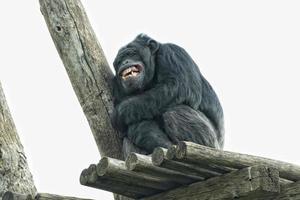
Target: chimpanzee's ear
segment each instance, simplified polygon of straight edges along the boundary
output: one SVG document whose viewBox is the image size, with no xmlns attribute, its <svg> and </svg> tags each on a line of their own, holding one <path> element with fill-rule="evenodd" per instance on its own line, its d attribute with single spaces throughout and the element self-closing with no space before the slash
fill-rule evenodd
<svg viewBox="0 0 300 200">
<path fill-rule="evenodd" d="M 150 39 L 147 41 L 147 45 L 150 49 L 152 54 L 155 54 L 156 52 L 159 48 L 159 43 L 152 39 Z"/>
</svg>

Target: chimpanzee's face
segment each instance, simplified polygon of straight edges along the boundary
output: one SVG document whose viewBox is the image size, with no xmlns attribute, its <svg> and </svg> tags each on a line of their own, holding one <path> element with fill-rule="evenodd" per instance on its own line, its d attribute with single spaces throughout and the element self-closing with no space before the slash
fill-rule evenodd
<svg viewBox="0 0 300 200">
<path fill-rule="evenodd" d="M 138 37 L 132 42 L 120 49 L 114 61 L 114 67 L 116 72 L 116 76 L 120 86 L 124 93 L 129 94 L 140 91 L 143 91 L 147 85 L 152 81 L 154 74 L 155 68 L 154 57 L 153 53 L 147 43 L 141 40 L 144 38 Z"/>
</svg>

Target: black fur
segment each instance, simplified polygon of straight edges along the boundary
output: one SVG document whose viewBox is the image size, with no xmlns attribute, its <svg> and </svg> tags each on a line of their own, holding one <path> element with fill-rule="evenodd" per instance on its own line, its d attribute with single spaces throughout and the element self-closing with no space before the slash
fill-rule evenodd
<svg viewBox="0 0 300 200">
<path fill-rule="evenodd" d="M 114 110 L 112 121 L 115 128 L 122 132 L 124 137 L 143 150 L 147 153 L 151 153 L 156 146 L 167 147 L 182 140 L 189 141 L 216 148 L 222 148 L 224 141 L 223 111 L 217 96 L 210 85 L 200 72 L 198 67 L 186 51 L 182 48 L 174 44 L 165 44 L 159 43 L 145 35 L 139 35 L 131 43 L 120 49 L 114 63 L 116 74 L 113 81 L 114 93 Z M 122 79 L 122 71 L 133 65 L 140 73 L 136 76 L 131 76 L 126 79 Z"/>
</svg>

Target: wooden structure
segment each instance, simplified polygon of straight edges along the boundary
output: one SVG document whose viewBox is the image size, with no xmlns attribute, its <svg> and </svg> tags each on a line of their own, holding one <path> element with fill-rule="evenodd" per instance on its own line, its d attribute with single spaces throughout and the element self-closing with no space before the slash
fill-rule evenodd
<svg viewBox="0 0 300 200">
<path fill-rule="evenodd" d="M 259 199 L 277 199 L 299 199 L 299 171 L 300 167 L 289 164 L 256 157 L 220 151 L 187 143 L 182 143 L 167 150 L 157 148 L 151 157 L 137 154 L 131 154 L 124 163 L 122 155 L 122 143 L 128 144 L 134 149 L 134 145 L 125 140 L 123 142 L 118 134 L 111 126 L 109 116 L 112 112 L 111 79 L 113 75 L 108 65 L 101 47 L 90 24 L 80 0 L 40 0 L 41 10 L 54 43 L 66 69 L 75 92 L 90 126 L 100 153 L 103 158 L 98 164 L 93 164 L 82 172 L 80 181 L 83 185 L 106 190 L 133 198 L 140 199 L 226 199 L 238 198 Z M 122 196 L 115 195 L 115 200 L 125 200 Z"/>
<path fill-rule="evenodd" d="M 85 199 L 73 197 L 64 196 L 52 194 L 46 193 L 38 193 L 35 195 L 34 196 L 30 194 L 26 195 L 27 194 L 21 194 L 8 191 L 7 192 L 6 191 L 2 197 L 2 200 L 91 200 L 89 199 Z"/>
<path fill-rule="evenodd" d="M 290 164 L 263 158 L 212 149 L 191 143 L 183 142 L 168 149 L 158 148 L 149 156 L 132 153 L 125 162 L 117 159 L 122 159 L 122 143 L 124 143 L 110 124 L 109 116 L 112 110 L 111 86 L 110 82 L 113 75 L 108 65 L 100 45 L 92 29 L 80 0 L 39 0 L 42 12 L 53 40 L 70 78 L 72 85 L 89 123 L 100 153 L 103 157 L 97 165 L 93 164 L 83 171 L 80 177 L 81 184 L 91 187 L 102 189 L 136 199 L 152 200 L 165 199 L 246 199 L 285 199 L 300 200 L 300 167 Z M 10 190 L 15 192 L 5 192 L 3 196 L 1 191 L 2 200 L 27 200 L 31 199 L 42 200 L 82 200 L 78 198 L 41 193 L 37 194 L 30 173 L 25 164 L 26 159 L 20 144 L 15 152 L 10 149 L 0 149 L 0 158 L 8 160 L 10 155 L 23 163 L 22 167 L 27 175 L 18 176 L 24 173 L 19 169 L 10 174 L 11 168 L 7 166 L 17 162 L 8 162 L 4 165 L 6 170 L 1 170 L 2 174 L 9 175 L 2 183 L 5 187 L 3 191 Z M 5 133 L 9 130 L 14 133 L 14 127 L 11 128 L 11 120 L 3 120 L 8 127 L 4 127 Z M 6 105 L 2 106 L 3 102 L 0 107 L 5 107 L 2 119 L 8 119 Z M 14 188 L 10 188 L 12 181 L 18 181 Z M 125 199 L 116 195 L 115 199 Z M 13 144 L 19 144 L 19 141 L 14 141 Z"/>
<path fill-rule="evenodd" d="M 265 158 L 225 151 L 214 149 L 189 142 L 180 142 L 177 146 L 173 146 L 168 149 L 156 148 L 152 155 L 148 156 L 132 153 L 123 161 L 107 157 L 103 157 L 98 164 L 92 164 L 88 168 L 83 170 L 80 177 L 80 181 L 82 185 L 109 191 L 135 199 L 152 200 L 196 200 L 213 199 L 217 200 L 230 199 L 240 199 L 267 200 L 288 199 L 293 200 L 300 199 L 300 166 Z"/>
</svg>

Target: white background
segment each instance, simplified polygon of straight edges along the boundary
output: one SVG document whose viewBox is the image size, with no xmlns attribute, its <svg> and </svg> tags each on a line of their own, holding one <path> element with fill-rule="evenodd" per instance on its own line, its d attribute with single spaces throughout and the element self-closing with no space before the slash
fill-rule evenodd
<svg viewBox="0 0 300 200">
<path fill-rule="evenodd" d="M 196 1 L 155 0 L 149 1 L 133 0 L 123 1 L 83 0 L 88 16 L 111 65 L 118 48 L 130 41 L 140 32 L 146 33 L 161 42 L 173 42 L 185 48 L 199 65 L 203 74 L 214 87 L 224 107 L 226 127 L 226 140 L 225 149 L 245 153 L 268 157 L 300 164 L 299 147 L 300 77 L 300 4 L 296 1 Z M 97 199 L 113 199 L 110 193 L 81 186 L 78 181 L 81 170 L 93 163 L 97 163 L 100 157 L 87 123 L 47 29 L 43 18 L 39 10 L 38 0 L 1 1 L 0 12 L 0 79 L 4 88 L 11 111 L 28 158 L 29 165 L 39 192 L 43 192 Z"/>
</svg>

